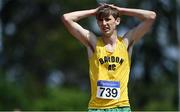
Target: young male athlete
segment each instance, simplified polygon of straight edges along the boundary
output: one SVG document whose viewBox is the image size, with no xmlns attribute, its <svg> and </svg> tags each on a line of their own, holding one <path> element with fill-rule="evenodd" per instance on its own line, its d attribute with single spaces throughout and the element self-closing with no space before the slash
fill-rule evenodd
<svg viewBox="0 0 180 112">
<path fill-rule="evenodd" d="M 130 111 L 130 106 L 128 96 L 128 87 L 127 89 L 128 84 L 130 69 L 131 62 L 130 60 L 132 52 L 133 45 L 149 30 L 155 20 L 156 14 L 155 12 L 140 9 L 136 9 L 124 8 L 116 6 L 109 4 L 104 4 L 96 8 L 88 10 L 76 11 L 64 14 L 62 17 L 64 23 L 69 32 L 83 44 L 87 49 L 89 60 L 89 68 L 91 87 L 91 98 L 89 102 L 89 108 L 88 106 L 89 111 Z M 117 25 L 119 25 L 121 21 L 120 15 L 124 15 L 129 16 L 136 17 L 141 20 L 140 24 L 127 32 L 123 37 L 119 37 L 117 31 Z M 97 23 L 102 33 L 101 37 L 99 38 L 92 32 L 82 27 L 77 21 L 90 16 L 96 16 Z"/>
</svg>

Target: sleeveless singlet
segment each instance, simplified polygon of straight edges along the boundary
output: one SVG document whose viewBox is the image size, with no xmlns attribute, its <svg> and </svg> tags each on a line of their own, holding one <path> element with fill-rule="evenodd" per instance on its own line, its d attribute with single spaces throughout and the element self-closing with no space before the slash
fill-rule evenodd
<svg viewBox="0 0 180 112">
<path fill-rule="evenodd" d="M 123 38 L 118 38 L 118 39 L 114 52 L 108 52 L 105 47 L 105 45 L 102 39 L 103 38 L 99 38 L 97 42 L 95 51 L 93 55 L 89 59 L 89 66 L 91 89 L 91 99 L 90 99 L 88 108 L 91 109 L 105 109 L 109 108 L 118 107 L 130 106 L 128 96 L 128 84 L 130 69 L 130 60 L 126 46 L 122 39 Z"/>
</svg>

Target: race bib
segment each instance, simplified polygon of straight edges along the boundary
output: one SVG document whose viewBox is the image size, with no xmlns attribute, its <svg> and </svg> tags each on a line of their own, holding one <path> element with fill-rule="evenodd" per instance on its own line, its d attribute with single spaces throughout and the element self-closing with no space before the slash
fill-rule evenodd
<svg viewBox="0 0 180 112">
<path fill-rule="evenodd" d="M 97 93 L 96 97 L 98 98 L 107 99 L 118 99 L 120 96 L 120 82 L 115 81 L 111 81 L 99 80 L 97 83 Z"/>
</svg>

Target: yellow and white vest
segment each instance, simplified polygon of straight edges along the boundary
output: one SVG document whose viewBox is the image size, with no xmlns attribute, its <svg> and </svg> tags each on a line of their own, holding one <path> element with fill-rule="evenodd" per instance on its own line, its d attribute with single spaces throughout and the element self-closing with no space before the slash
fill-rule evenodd
<svg viewBox="0 0 180 112">
<path fill-rule="evenodd" d="M 105 45 L 102 39 L 103 38 L 99 38 L 96 45 L 96 49 L 93 55 L 89 59 L 89 65 L 90 78 L 91 88 L 91 98 L 89 102 L 89 109 L 94 109 L 92 108 L 99 109 L 103 109 L 108 108 L 119 107 L 130 106 L 128 96 L 128 84 L 130 69 L 130 60 L 126 46 L 122 39 L 123 38 L 118 38 L 118 39 L 115 50 L 111 53 L 106 50 Z"/>
</svg>

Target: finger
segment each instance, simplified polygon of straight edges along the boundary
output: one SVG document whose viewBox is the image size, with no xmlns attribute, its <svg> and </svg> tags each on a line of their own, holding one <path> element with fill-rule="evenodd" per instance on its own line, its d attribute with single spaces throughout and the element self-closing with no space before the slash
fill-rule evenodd
<svg viewBox="0 0 180 112">
<path fill-rule="evenodd" d="M 114 6 L 114 4 L 106 4 L 109 6 Z"/>
</svg>

